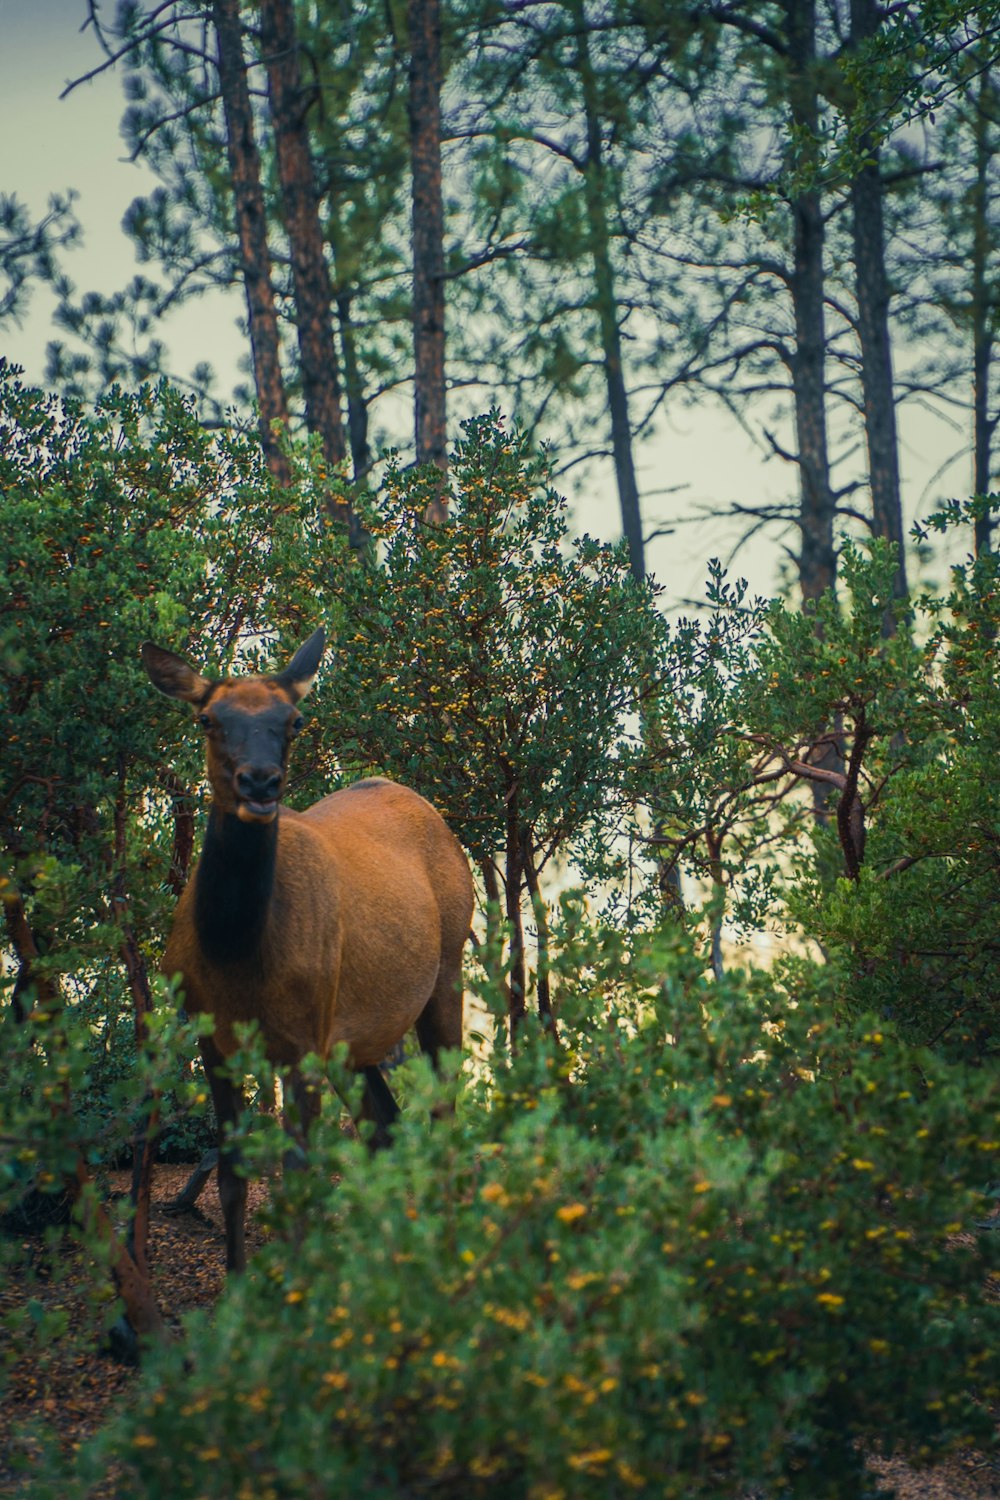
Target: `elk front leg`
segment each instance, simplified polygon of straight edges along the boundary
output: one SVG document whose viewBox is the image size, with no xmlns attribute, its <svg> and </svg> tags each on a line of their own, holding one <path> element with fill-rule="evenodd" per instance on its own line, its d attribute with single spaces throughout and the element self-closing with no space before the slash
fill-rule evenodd
<svg viewBox="0 0 1000 1500">
<path fill-rule="evenodd" d="M 290 1070 L 288 1083 L 295 1109 L 290 1113 L 287 1107 L 284 1112 L 284 1127 L 290 1143 L 285 1156 L 285 1170 L 299 1168 L 305 1164 L 309 1133 L 319 1114 L 321 1105 L 321 1096 L 315 1085 L 306 1082 L 297 1066 Z"/>
<path fill-rule="evenodd" d="M 226 1246 L 226 1267 L 228 1272 L 243 1272 L 246 1265 L 245 1238 L 245 1219 L 247 1192 L 246 1180 L 237 1170 L 240 1160 L 239 1149 L 225 1140 L 227 1125 L 235 1128 L 243 1108 L 243 1094 L 224 1073 L 225 1060 L 211 1038 L 203 1038 L 201 1045 L 202 1057 L 212 1094 L 217 1123 L 219 1147 L 218 1172 L 218 1191 L 224 1219 Z"/>
</svg>

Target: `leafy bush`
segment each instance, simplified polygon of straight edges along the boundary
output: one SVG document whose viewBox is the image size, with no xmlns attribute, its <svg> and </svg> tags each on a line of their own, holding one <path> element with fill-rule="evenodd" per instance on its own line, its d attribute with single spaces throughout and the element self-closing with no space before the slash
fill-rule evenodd
<svg viewBox="0 0 1000 1500">
<path fill-rule="evenodd" d="M 885 635 L 888 556 L 847 554 L 844 602 L 821 601 L 820 626 L 776 605 L 766 615 L 715 577 L 712 620 L 667 631 L 613 549 L 573 542 L 543 470 L 493 417 L 472 425 L 452 467 L 454 522 L 425 526 L 426 476 L 393 472 L 372 525 L 381 553 L 356 560 L 326 522 L 319 473 L 302 458 L 295 490 L 276 495 L 253 441 L 204 431 L 169 390 L 112 396 L 89 418 L 0 374 L 0 558 L 8 587 L 0 608 L 0 692 L 4 713 L 0 848 L 12 1000 L 0 1023 L 0 1200 L 72 1182 L 103 1268 L 119 1253 L 87 1171 L 119 1153 L 157 1098 L 204 1096 L 180 1063 L 195 1043 L 151 978 L 170 909 L 195 845 L 199 752 L 179 717 L 140 686 L 136 645 L 154 635 L 213 670 L 261 663 L 325 621 L 340 624 L 339 669 L 320 680 L 296 760 L 293 800 L 308 801 L 336 782 L 342 757 L 409 778 L 445 805 L 480 863 L 488 896 L 507 881 L 511 951 L 493 905 L 486 966 L 525 994 L 520 896 L 532 898 L 562 1041 L 526 1016 L 511 1053 L 501 1024 L 510 996 L 494 982 L 497 1041 L 489 1071 L 437 1083 L 419 1059 L 399 1073 L 408 1104 L 392 1152 L 372 1160 L 340 1131 L 338 1106 L 323 1114 L 308 1171 L 288 1175 L 271 1193 L 269 1242 L 215 1310 L 151 1356 L 140 1398 L 64 1468 L 32 1471 L 34 1493 L 85 1494 L 113 1468 L 123 1490 L 156 1495 L 306 1496 L 359 1485 L 373 1495 L 727 1495 L 758 1484 L 809 1497 L 858 1492 L 864 1449 L 910 1444 L 924 1457 L 988 1435 L 997 1385 L 998 1312 L 988 1292 L 995 1237 L 966 1234 L 996 1173 L 1000 1115 L 986 1058 L 994 1029 L 997 808 L 996 566 L 987 559 L 956 574 L 950 597 L 917 604 L 925 629 Z M 758 922 L 770 901 L 833 960 L 709 980 L 682 927 L 648 938 L 593 930 L 572 902 L 548 952 L 538 870 L 560 851 L 606 854 L 637 803 L 656 794 L 664 837 L 723 889 L 744 876 L 742 920 Z M 275 1164 L 285 1147 L 273 1120 L 242 1126 L 250 1164 Z M 800 795 L 819 768 L 840 800 Z M 443 1088 L 456 1114 L 430 1127 Z M 233 1066 L 268 1072 L 252 1047 Z"/>
<path fill-rule="evenodd" d="M 485 893 L 503 912 L 511 938 L 511 1011 L 519 1015 L 527 997 L 521 903 L 530 898 L 543 945 L 548 909 L 540 877 L 557 858 L 586 853 L 585 866 L 606 869 L 634 810 L 642 751 L 637 715 L 655 667 L 663 628 L 654 587 L 633 582 L 625 550 L 570 536 L 566 502 L 552 487 L 545 457 L 532 453 L 525 435 L 509 430 L 495 412 L 467 422 L 449 464 L 449 519 L 445 525 L 428 525 L 424 515 L 442 480 L 438 470 L 413 471 L 391 464 L 369 521 L 380 555 L 370 568 L 344 573 L 342 602 L 350 625 L 338 647 L 340 669 L 331 690 L 327 732 L 345 754 L 417 788 L 438 806 L 481 872 Z M 538 999 L 545 1010 L 543 975 Z"/>
<path fill-rule="evenodd" d="M 91 415 L 22 386 L 9 366 L 0 365 L 0 572 L 6 583 L 0 608 L 0 700 L 3 746 L 0 780 L 0 891 L 6 923 L 15 1019 L 23 1022 L 31 1008 L 75 1058 L 58 1060 L 29 1026 L 4 1054 L 3 1123 L 21 1139 L 24 1114 L 9 1068 L 35 1045 L 72 1074 L 74 1115 L 81 1138 L 112 1158 L 127 1138 L 136 1115 L 135 1058 L 154 999 L 152 981 L 170 911 L 187 875 L 195 839 L 201 750 L 184 724 L 144 683 L 137 652 L 142 638 L 156 637 L 222 671 L 238 658 L 254 665 L 280 640 L 286 645 L 314 628 L 317 611 L 309 580 L 335 575 L 339 550 L 303 472 L 300 491 L 278 503 L 255 441 L 233 433 L 207 434 L 189 404 L 165 386 L 128 396 L 115 391 Z M 314 731 L 297 758 L 300 779 L 315 775 L 320 756 Z"/>
<path fill-rule="evenodd" d="M 669 699 L 661 708 L 661 727 L 667 750 L 653 795 L 672 854 L 711 879 L 744 929 L 771 922 L 816 943 L 843 974 L 843 1004 L 895 1021 L 909 1037 L 973 1059 L 995 1051 L 1000 997 L 995 933 L 1000 922 L 1000 813 L 995 768 L 1000 758 L 1000 688 L 996 672 L 996 642 L 1000 626 L 1000 582 L 995 554 L 953 569 L 948 592 L 893 601 L 894 558 L 888 545 L 876 542 L 868 552 L 845 547 L 838 595 L 825 594 L 811 614 L 781 602 L 748 608 L 741 591 L 714 581 L 712 615 L 675 632 L 669 648 Z"/>
<path fill-rule="evenodd" d="M 311 1169 L 274 1188 L 270 1238 L 243 1279 L 230 1282 L 213 1318 L 192 1318 L 184 1341 L 152 1359 L 139 1398 L 84 1455 L 67 1492 L 80 1493 L 112 1463 L 123 1487 L 153 1497 L 216 1494 L 295 1497 L 346 1490 L 377 1496 L 506 1494 L 545 1497 L 640 1493 L 729 1497 L 752 1484 L 810 1497 L 861 1493 L 862 1449 L 912 1444 L 923 1458 L 992 1433 L 989 1403 L 998 1395 L 1000 1312 L 987 1287 L 996 1238 L 961 1233 L 983 1209 L 982 1190 L 1000 1151 L 1000 1112 L 989 1080 L 914 1051 L 870 1024 L 836 1023 L 824 974 L 799 963 L 780 982 L 757 974 L 712 984 L 687 948 L 660 940 L 629 950 L 615 934 L 595 934 L 570 910 L 572 936 L 558 955 L 563 1048 L 526 1023 L 517 1054 L 498 1054 L 495 1071 L 466 1087 L 453 1122 L 427 1123 L 437 1088 L 421 1062 L 409 1065 L 410 1107 L 391 1150 L 372 1160 L 325 1116 Z M 258 1132 L 249 1146 L 258 1161 L 280 1147 Z"/>
</svg>

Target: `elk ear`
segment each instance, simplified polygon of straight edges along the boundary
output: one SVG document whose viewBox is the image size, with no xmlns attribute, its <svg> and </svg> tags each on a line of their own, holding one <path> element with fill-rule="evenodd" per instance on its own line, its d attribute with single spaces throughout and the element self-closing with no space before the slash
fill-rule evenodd
<svg viewBox="0 0 1000 1500">
<path fill-rule="evenodd" d="M 297 651 L 288 666 L 275 679 L 291 694 L 295 702 L 301 701 L 307 694 L 313 685 L 325 646 L 325 631 L 321 626 Z"/>
<path fill-rule="evenodd" d="M 170 697 L 198 704 L 212 685 L 209 681 L 202 677 L 181 657 L 146 640 L 141 646 L 142 662 L 151 681 L 160 692 Z"/>
</svg>

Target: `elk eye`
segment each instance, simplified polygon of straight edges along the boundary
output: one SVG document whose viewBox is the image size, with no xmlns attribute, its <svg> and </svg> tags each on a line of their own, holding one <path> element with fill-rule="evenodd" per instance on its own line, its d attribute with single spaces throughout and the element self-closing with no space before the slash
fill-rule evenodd
<svg viewBox="0 0 1000 1500">
<path fill-rule="evenodd" d="M 206 730 L 210 728 L 212 722 L 209 715 L 204 713 L 198 715 L 197 722 L 202 728 Z"/>
<path fill-rule="evenodd" d="M 298 715 L 291 725 L 292 734 L 298 734 L 304 726 L 304 718 L 300 715 Z"/>
</svg>

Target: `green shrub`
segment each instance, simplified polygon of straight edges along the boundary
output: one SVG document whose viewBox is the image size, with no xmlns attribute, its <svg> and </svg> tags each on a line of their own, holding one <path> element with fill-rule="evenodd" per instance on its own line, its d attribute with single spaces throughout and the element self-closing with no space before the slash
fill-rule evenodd
<svg viewBox="0 0 1000 1500">
<path fill-rule="evenodd" d="M 454 1121 L 427 1123 L 437 1086 L 421 1062 L 409 1065 L 410 1107 L 391 1151 L 371 1159 L 325 1115 L 311 1168 L 274 1189 L 270 1238 L 243 1279 L 231 1281 L 213 1316 L 190 1319 L 186 1340 L 152 1359 L 138 1399 L 80 1460 L 74 1494 L 113 1464 L 125 1489 L 150 1496 L 491 1495 L 547 1497 L 639 1494 L 730 1497 L 751 1485 L 809 1497 L 861 1494 L 863 1450 L 910 1445 L 924 1458 L 992 1435 L 1000 1312 L 987 1293 L 995 1236 L 961 1234 L 983 1210 L 982 1192 L 1000 1152 L 1000 1112 L 989 1080 L 911 1049 L 871 1025 L 837 1024 L 822 975 L 801 965 L 780 982 L 757 975 L 711 984 L 687 949 L 659 941 L 629 952 L 615 935 L 591 935 L 575 916 L 576 936 L 560 954 L 562 1048 L 526 1024 L 518 1051 L 460 1093 Z M 256 1159 L 278 1150 L 267 1129 L 250 1143 Z"/>
<path fill-rule="evenodd" d="M 38 1131 L 56 1096 L 69 1107 L 76 1137 L 90 1164 L 115 1161 L 127 1150 L 143 1106 L 137 1068 L 168 918 L 187 875 L 197 835 L 201 747 L 186 725 L 148 687 L 137 656 L 141 639 L 155 637 L 217 671 L 239 660 L 252 666 L 307 634 L 335 608 L 315 604 L 314 580 L 335 576 L 342 547 L 330 531 L 304 462 L 298 489 L 278 498 L 254 440 L 233 432 L 205 433 L 189 403 L 165 386 L 129 395 L 114 390 L 91 414 L 21 385 L 11 367 L 0 361 L 0 834 L 0 899 L 7 929 L 2 987 L 14 1000 L 0 1066 L 0 1132 L 16 1152 L 34 1148 L 41 1173 L 53 1174 L 40 1139 L 28 1141 L 28 1119 Z M 312 730 L 296 761 L 300 783 L 328 783 L 332 762 Z M 0 1177 L 0 1211 L 23 1185 L 20 1171 Z M 168 1134 L 181 1128 L 167 1095 L 162 1102 Z"/>
<path fill-rule="evenodd" d="M 667 751 L 651 794 L 669 853 L 712 883 L 719 903 L 744 931 L 770 924 L 816 944 L 843 973 L 842 1004 L 892 1020 L 913 1040 L 971 1060 L 996 1052 L 999 996 L 996 933 L 1000 917 L 1000 782 L 1000 685 L 996 670 L 996 643 L 1000 626 L 1000 575 L 995 553 L 953 568 L 948 591 L 893 601 L 894 555 L 886 543 L 876 542 L 867 550 L 844 546 L 837 595 L 826 593 L 808 613 L 777 600 L 763 613 L 715 572 L 709 591 L 714 610 L 705 622 L 681 623 L 669 641 L 661 730 Z"/>
<path fill-rule="evenodd" d="M 339 645 L 339 669 L 328 699 L 327 732 L 343 753 L 415 787 L 441 810 L 480 872 L 492 917 L 502 901 L 510 943 L 510 1008 L 516 1016 L 526 1004 L 528 978 L 521 910 L 530 902 L 544 950 L 549 869 L 570 856 L 587 876 L 613 868 L 633 822 L 643 751 L 638 716 L 664 629 L 654 586 L 633 581 L 625 549 L 571 536 L 567 503 L 551 485 L 548 461 L 494 412 L 467 422 L 449 460 L 449 522 L 428 526 L 423 515 L 440 486 L 440 472 L 389 466 L 368 523 L 380 549 L 373 566 L 344 573 L 342 602 L 349 624 Z M 547 1007 L 543 974 L 537 989 L 540 1010 Z"/>
</svg>

